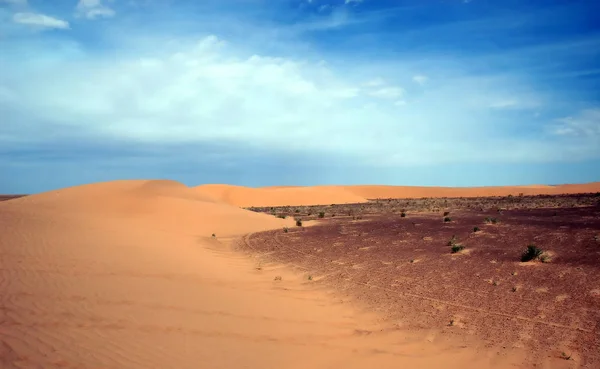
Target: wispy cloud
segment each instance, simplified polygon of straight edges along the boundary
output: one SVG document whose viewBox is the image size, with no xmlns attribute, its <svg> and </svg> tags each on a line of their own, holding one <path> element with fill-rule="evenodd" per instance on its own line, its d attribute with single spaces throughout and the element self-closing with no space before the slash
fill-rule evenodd
<svg viewBox="0 0 600 369">
<path fill-rule="evenodd" d="M 89 19 L 93 19 L 101 17 L 113 17 L 116 13 L 114 10 L 107 6 L 102 3 L 102 0 L 80 0 L 76 7 L 76 13 L 77 15 L 85 17 Z"/>
<path fill-rule="evenodd" d="M 69 23 L 63 20 L 42 14 L 36 13 L 16 13 L 13 17 L 14 22 L 30 26 L 42 28 L 69 29 Z"/>
<path fill-rule="evenodd" d="M 566 117 L 558 119 L 552 129 L 552 133 L 556 135 L 562 136 L 579 137 L 592 140 L 596 142 L 600 145 L 600 108 L 596 109 L 588 109 L 581 111 L 578 115 Z"/>
<path fill-rule="evenodd" d="M 403 88 L 397 87 L 381 87 L 383 88 L 376 89 L 369 92 L 369 95 L 374 97 L 386 99 L 397 99 L 403 96 L 404 92 Z"/>
<path fill-rule="evenodd" d="M 427 82 L 428 78 L 427 76 L 421 75 L 414 75 L 412 78 L 413 81 L 421 85 L 425 84 Z"/>
</svg>

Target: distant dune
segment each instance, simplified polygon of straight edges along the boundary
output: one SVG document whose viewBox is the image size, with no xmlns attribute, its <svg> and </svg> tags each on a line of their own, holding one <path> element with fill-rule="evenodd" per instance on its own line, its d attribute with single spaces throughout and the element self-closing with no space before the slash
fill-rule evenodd
<svg viewBox="0 0 600 369">
<path fill-rule="evenodd" d="M 331 204 L 358 203 L 367 201 L 365 198 L 341 187 L 329 187 L 325 186 L 305 187 L 283 187 L 261 188 L 253 188 L 225 185 L 202 185 L 194 188 L 198 193 L 240 207 L 263 206 L 272 206 L 291 205 L 289 206 Z"/>
<path fill-rule="evenodd" d="M 359 196 L 370 199 L 383 198 L 410 198 L 433 197 L 473 197 L 496 196 L 506 196 L 510 195 L 517 196 L 521 193 L 525 195 L 539 195 L 546 194 L 550 195 L 580 193 L 600 192 L 600 182 L 596 182 L 585 184 L 570 184 L 554 186 L 544 185 L 510 186 L 468 187 L 428 187 L 406 186 L 343 186 L 342 188 Z"/>
<path fill-rule="evenodd" d="M 600 182 L 585 184 L 572 184 L 555 186 L 541 185 L 516 186 L 476 187 L 466 188 L 370 185 L 342 186 L 286 187 L 272 187 L 254 188 L 226 185 L 203 185 L 195 187 L 198 193 L 223 202 L 241 207 L 264 206 L 283 206 L 320 205 L 364 202 L 368 199 L 385 198 L 455 197 L 505 196 L 510 195 L 517 196 L 521 193 L 525 195 L 582 193 L 589 192 L 600 192 Z"/>
</svg>

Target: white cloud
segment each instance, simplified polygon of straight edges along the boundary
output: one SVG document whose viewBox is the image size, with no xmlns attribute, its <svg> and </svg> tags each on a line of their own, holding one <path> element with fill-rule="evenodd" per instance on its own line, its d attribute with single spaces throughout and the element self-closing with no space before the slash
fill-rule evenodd
<svg viewBox="0 0 600 369">
<path fill-rule="evenodd" d="M 600 145 L 600 108 L 588 109 L 582 111 L 574 117 L 571 116 L 558 119 L 552 129 L 552 133 L 556 135 L 563 136 L 577 137 L 594 140 Z"/>
<path fill-rule="evenodd" d="M 143 41 L 125 33 L 120 41 L 127 45 L 137 45 L 136 49 L 114 45 L 119 52 L 107 57 L 96 54 L 87 57 L 83 48 L 70 49 L 66 46 L 36 51 L 38 58 L 28 59 L 16 54 L 11 65 L 6 57 L 0 66 L 0 78 L 6 82 L 0 92 L 0 109 L 31 123 L 27 127 L 19 121 L 13 121 L 14 133 L 0 135 L 0 146 L 7 140 L 43 140 L 64 133 L 74 133 L 108 141 L 113 137 L 125 142 L 171 143 L 233 142 L 252 143 L 270 150 L 296 154 L 308 151 L 352 158 L 367 164 L 384 165 L 440 163 L 475 160 L 484 152 L 486 161 L 553 160 L 562 156 L 555 144 L 531 134 L 524 138 L 514 137 L 514 127 L 524 124 L 512 112 L 504 118 L 504 110 L 491 112 L 489 106 L 520 84 L 505 77 L 485 80 L 455 76 L 433 86 L 413 100 L 394 82 L 411 79 L 415 70 L 406 66 L 404 74 L 389 74 L 373 60 L 353 63 L 351 69 L 323 61 L 318 54 L 314 61 L 249 53 L 213 35 L 193 42 L 180 39 L 172 43 L 159 42 L 150 36 Z M 576 153 L 582 145 L 580 141 L 572 140 L 560 148 Z M 584 155 L 599 155 L 597 150 L 588 144 Z M 401 63 L 395 63 L 394 72 L 404 69 Z M 448 76 L 453 73 L 446 69 L 443 74 Z M 524 112 L 530 120 L 532 112 Z M 400 146 L 403 155 L 396 155 Z"/>
<path fill-rule="evenodd" d="M 362 0 L 345 0 L 345 4 L 346 4 L 357 3 L 355 4 L 361 3 L 364 1 Z"/>
<path fill-rule="evenodd" d="M 375 97 L 385 99 L 393 99 L 391 100 L 397 99 L 403 96 L 405 91 L 401 88 L 397 87 L 383 87 L 369 92 L 369 95 Z"/>
<path fill-rule="evenodd" d="M 416 75 L 412 77 L 413 81 L 421 85 L 425 84 L 427 82 L 428 78 L 427 76 L 423 75 Z"/>
<path fill-rule="evenodd" d="M 13 17 L 14 22 L 31 26 L 44 28 L 69 29 L 69 23 L 65 21 L 42 14 L 36 13 L 16 13 Z"/>
<path fill-rule="evenodd" d="M 115 15 L 115 11 L 112 9 L 102 4 L 102 0 L 80 0 L 76 7 L 76 14 L 90 19 L 94 19 L 100 17 L 111 17 Z"/>
<path fill-rule="evenodd" d="M 378 87 L 384 85 L 385 85 L 385 81 L 381 78 L 378 77 L 370 80 L 365 83 L 365 86 L 374 87 Z"/>
</svg>

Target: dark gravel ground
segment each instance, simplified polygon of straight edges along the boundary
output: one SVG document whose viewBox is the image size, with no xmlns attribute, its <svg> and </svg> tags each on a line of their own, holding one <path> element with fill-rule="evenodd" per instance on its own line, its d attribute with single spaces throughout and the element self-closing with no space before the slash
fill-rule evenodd
<svg viewBox="0 0 600 369">
<path fill-rule="evenodd" d="M 297 268 L 312 276 L 312 283 L 330 287 L 364 307 L 379 313 L 384 319 L 410 330 L 439 329 L 459 340 L 465 337 L 478 337 L 491 347 L 517 348 L 531 351 L 531 365 L 545 357 L 569 353 L 580 368 L 600 368 L 600 208 L 595 194 L 585 195 L 534 197 L 516 202 L 511 199 L 447 199 L 440 212 L 430 212 L 424 207 L 433 206 L 430 199 L 422 199 L 411 211 L 410 202 L 398 205 L 386 200 L 363 204 L 301 208 L 297 214 L 294 207 L 274 209 L 276 214 L 289 214 L 307 220 L 325 209 L 336 217 L 325 217 L 318 225 L 252 234 L 244 238 L 241 248 L 262 254 L 265 258 Z M 520 256 L 530 243 L 545 251 L 541 259 L 523 263 Z M 456 253 L 451 253 L 450 239 L 465 248 Z M 387 210 L 402 206 L 406 216 Z M 444 223 L 444 211 L 451 220 Z M 436 203 L 444 204 L 444 199 L 435 199 Z"/>
</svg>

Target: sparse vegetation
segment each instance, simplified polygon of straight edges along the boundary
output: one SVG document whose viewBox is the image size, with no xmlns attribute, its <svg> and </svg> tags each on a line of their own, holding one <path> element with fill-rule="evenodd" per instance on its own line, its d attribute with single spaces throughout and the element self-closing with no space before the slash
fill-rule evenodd
<svg viewBox="0 0 600 369">
<path fill-rule="evenodd" d="M 490 224 L 496 224 L 498 222 L 497 218 L 487 217 L 484 219 L 485 223 Z"/>
<path fill-rule="evenodd" d="M 296 222 L 296 226 L 301 227 L 302 227 L 303 224 L 301 219 L 297 219 Z"/>
<path fill-rule="evenodd" d="M 451 252 L 453 253 L 457 253 L 464 249 L 464 246 L 459 244 L 454 244 L 451 248 Z"/>
<path fill-rule="evenodd" d="M 450 213 L 449 211 L 445 211 L 443 214 L 444 217 L 448 216 Z"/>
<path fill-rule="evenodd" d="M 313 276 L 312 275 L 308 275 L 307 279 L 311 281 L 313 280 Z"/>
<path fill-rule="evenodd" d="M 565 360 L 571 360 L 572 356 L 571 354 L 567 354 L 564 352 L 561 353 L 561 358 L 563 358 Z"/>
<path fill-rule="evenodd" d="M 528 245 L 526 250 L 522 253 L 521 260 L 522 262 L 526 262 L 538 259 L 541 255 L 542 255 L 543 251 L 533 244 L 529 244 L 531 245 Z"/>
<path fill-rule="evenodd" d="M 216 234 L 214 232 L 211 236 L 212 238 L 216 238 Z"/>
<path fill-rule="evenodd" d="M 444 217 L 444 222 L 450 222 L 453 220 L 449 217 Z"/>
<path fill-rule="evenodd" d="M 318 217 L 320 218 L 324 218 L 325 217 L 325 213 L 323 212 L 319 212 Z"/>
<path fill-rule="evenodd" d="M 450 319 L 448 326 L 453 326 L 455 325 L 455 321 L 454 319 Z"/>
<path fill-rule="evenodd" d="M 282 281 L 282 277 L 280 276 L 275 276 L 274 280 L 277 281 Z"/>
<path fill-rule="evenodd" d="M 456 244 L 456 239 L 457 241 L 456 235 L 453 235 L 451 239 L 449 240 L 447 244 L 448 246 L 452 246 Z"/>
<path fill-rule="evenodd" d="M 402 212 L 400 216 L 403 218 L 406 217 L 406 213 L 404 212 Z"/>
<path fill-rule="evenodd" d="M 479 227 L 475 226 L 473 229 L 474 234 L 475 233 L 479 231 L 480 231 Z"/>
<path fill-rule="evenodd" d="M 284 233 L 288 233 L 289 231 L 288 227 L 284 227 L 283 230 Z"/>
<path fill-rule="evenodd" d="M 512 288 L 512 292 L 517 292 L 518 288 L 517 286 L 513 286 Z"/>
<path fill-rule="evenodd" d="M 277 215 L 277 217 L 282 219 L 286 219 L 288 217 L 286 215 L 280 214 L 281 215 Z"/>
</svg>

